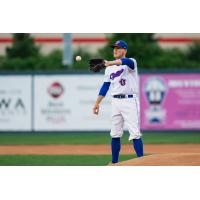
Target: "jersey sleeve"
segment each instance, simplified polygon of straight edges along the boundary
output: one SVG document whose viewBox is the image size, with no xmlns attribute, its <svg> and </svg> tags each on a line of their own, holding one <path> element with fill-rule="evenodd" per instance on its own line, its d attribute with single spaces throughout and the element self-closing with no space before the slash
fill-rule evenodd
<svg viewBox="0 0 200 200">
<path fill-rule="evenodd" d="M 133 61 L 134 65 L 134 67 L 135 68 L 131 69 L 129 66 L 128 69 L 131 73 L 131 70 L 132 72 L 135 71 L 136 71 L 137 67 L 137 61 L 133 58 L 129 58 Z"/>
<path fill-rule="evenodd" d="M 130 69 L 134 70 L 135 66 L 135 64 L 133 60 L 129 58 L 121 58 L 122 65 L 127 65 Z"/>
<path fill-rule="evenodd" d="M 110 82 L 104 82 L 99 92 L 99 96 L 106 96 L 106 95 L 108 91 L 110 86 Z"/>
</svg>

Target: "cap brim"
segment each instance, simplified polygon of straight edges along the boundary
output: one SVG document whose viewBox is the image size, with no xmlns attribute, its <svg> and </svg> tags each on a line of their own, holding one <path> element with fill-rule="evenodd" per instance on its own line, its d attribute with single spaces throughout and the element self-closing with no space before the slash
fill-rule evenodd
<svg viewBox="0 0 200 200">
<path fill-rule="evenodd" d="M 118 45 L 111 45 L 111 48 L 116 48 L 114 47 L 122 48 Z"/>
</svg>

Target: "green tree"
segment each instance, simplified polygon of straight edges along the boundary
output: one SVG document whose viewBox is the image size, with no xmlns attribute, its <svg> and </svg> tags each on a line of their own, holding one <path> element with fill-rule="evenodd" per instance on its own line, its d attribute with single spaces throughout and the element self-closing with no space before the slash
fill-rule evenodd
<svg viewBox="0 0 200 200">
<path fill-rule="evenodd" d="M 157 44 L 157 43 L 154 37 L 154 34 L 150 33 L 114 33 L 116 34 L 112 34 L 110 38 L 108 38 L 108 43 L 105 48 L 104 48 L 100 50 L 100 54 L 102 57 L 106 57 L 106 59 L 113 59 L 112 52 L 112 51 L 109 47 L 113 44 L 118 40 L 125 40 L 128 44 L 128 50 L 127 57 L 133 57 L 137 60 L 139 65 L 144 68 L 148 68 L 151 63 L 152 59 L 156 56 L 159 56 L 162 52 L 162 51 Z"/>
<path fill-rule="evenodd" d="M 128 44 L 128 50 L 127 57 L 134 57 L 137 61 L 139 69 L 152 70 L 163 70 L 168 69 L 172 70 L 183 69 L 200 69 L 200 47 L 199 43 L 195 43 L 191 45 L 187 51 L 183 51 L 179 49 L 169 49 L 167 50 L 160 48 L 154 36 L 154 34 L 150 33 L 116 33 L 109 36 L 108 39 L 108 44 L 104 48 L 99 51 L 101 57 L 109 60 L 113 59 L 113 53 L 110 47 L 113 44 L 118 40 L 125 40 Z"/>
<path fill-rule="evenodd" d="M 37 57 L 39 54 L 39 47 L 36 46 L 33 39 L 30 35 L 31 34 L 25 33 L 16 33 L 14 34 L 13 35 L 13 43 L 12 47 L 8 47 L 6 48 L 6 52 L 7 58 L 22 58 Z"/>
<path fill-rule="evenodd" d="M 198 61 L 200 64 L 200 44 L 198 43 L 193 43 L 189 48 L 187 52 L 187 59 L 191 61 Z"/>
</svg>

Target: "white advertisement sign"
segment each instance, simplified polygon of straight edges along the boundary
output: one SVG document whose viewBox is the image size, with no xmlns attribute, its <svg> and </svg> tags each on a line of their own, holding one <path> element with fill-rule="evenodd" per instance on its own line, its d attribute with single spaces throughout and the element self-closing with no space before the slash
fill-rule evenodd
<svg viewBox="0 0 200 200">
<path fill-rule="evenodd" d="M 0 76 L 0 131 L 14 131 L 18 130 L 29 131 L 31 130 L 31 102 L 32 104 L 31 97 L 31 76 Z"/>
<path fill-rule="evenodd" d="M 68 131 L 72 130 L 76 131 L 93 130 L 109 130 L 111 125 L 110 120 L 110 112 L 111 110 L 109 94 L 107 96 L 103 101 L 100 108 L 100 114 L 97 116 L 92 113 L 92 109 L 96 99 L 98 95 L 99 89 L 103 82 L 103 75 L 56 75 L 46 76 L 42 75 L 40 76 L 35 76 L 34 79 L 34 130 L 37 131 Z"/>
</svg>

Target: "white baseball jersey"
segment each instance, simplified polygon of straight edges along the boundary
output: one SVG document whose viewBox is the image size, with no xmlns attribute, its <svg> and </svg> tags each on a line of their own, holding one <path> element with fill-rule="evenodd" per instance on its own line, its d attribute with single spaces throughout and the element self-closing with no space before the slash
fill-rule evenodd
<svg viewBox="0 0 200 200">
<path fill-rule="evenodd" d="M 105 71 L 104 82 L 109 82 L 111 83 L 110 87 L 110 91 L 111 95 L 125 94 L 126 95 L 137 94 L 138 96 L 139 92 L 139 88 L 138 84 L 139 84 L 138 78 L 137 63 L 135 59 L 131 58 L 133 60 L 134 64 L 134 70 L 133 70 L 129 67 L 126 65 L 115 65 L 107 67 Z"/>
<path fill-rule="evenodd" d="M 104 82 L 110 82 L 110 90 L 112 96 L 122 94 L 129 95 L 133 95 L 133 98 L 123 98 L 125 99 L 112 98 L 112 115 L 111 119 L 112 125 L 111 131 L 110 133 L 111 137 L 116 138 L 123 136 L 123 129 L 125 124 L 130 134 L 129 140 L 136 139 L 140 138 L 142 135 L 140 131 L 140 119 L 139 121 L 140 116 L 139 93 L 139 82 L 138 77 L 137 64 L 135 59 L 131 58 L 134 62 L 134 71 L 126 65 L 115 65 L 107 67 L 105 71 L 105 77 Z"/>
</svg>

